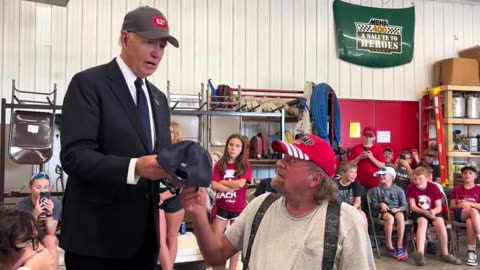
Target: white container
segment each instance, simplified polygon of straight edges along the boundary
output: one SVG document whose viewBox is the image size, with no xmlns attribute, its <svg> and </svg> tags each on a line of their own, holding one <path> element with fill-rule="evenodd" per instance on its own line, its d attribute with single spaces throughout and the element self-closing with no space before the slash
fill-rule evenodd
<svg viewBox="0 0 480 270">
<path fill-rule="evenodd" d="M 469 151 L 472 152 L 478 152 L 478 139 L 474 137 L 475 138 L 470 138 L 468 139 L 469 143 Z"/>
<path fill-rule="evenodd" d="M 453 112 L 453 117 L 456 118 L 464 118 L 465 116 L 465 98 L 463 97 L 453 97 L 453 104 L 452 108 Z"/>
<path fill-rule="evenodd" d="M 479 98 L 475 96 L 468 96 L 466 99 L 466 112 L 467 118 L 480 118 L 480 98 Z"/>
</svg>

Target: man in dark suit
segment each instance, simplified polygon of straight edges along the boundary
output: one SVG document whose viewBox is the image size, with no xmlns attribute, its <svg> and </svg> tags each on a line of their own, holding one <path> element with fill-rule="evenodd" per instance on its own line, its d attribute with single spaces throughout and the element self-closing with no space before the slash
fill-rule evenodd
<svg viewBox="0 0 480 270">
<path fill-rule="evenodd" d="M 65 251 L 66 269 L 96 270 L 115 269 L 154 269 L 158 252 L 158 180 L 167 175 L 158 164 L 155 153 L 171 143 L 169 131 L 170 116 L 167 100 L 164 94 L 146 79 L 156 70 L 163 56 L 167 42 L 178 48 L 178 41 L 170 34 L 167 20 L 160 11 L 149 7 L 140 7 L 126 14 L 120 35 L 121 55 L 111 62 L 77 73 L 70 82 L 63 104 L 61 130 L 61 163 L 69 177 L 64 197 L 64 207 L 61 229 L 60 245 Z"/>
</svg>

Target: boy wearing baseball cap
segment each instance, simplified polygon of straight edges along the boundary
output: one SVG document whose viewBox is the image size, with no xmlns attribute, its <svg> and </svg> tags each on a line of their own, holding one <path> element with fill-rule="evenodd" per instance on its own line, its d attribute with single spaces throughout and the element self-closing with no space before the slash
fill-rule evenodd
<svg viewBox="0 0 480 270">
<path fill-rule="evenodd" d="M 380 185 L 372 190 L 372 205 L 374 216 L 378 216 L 385 221 L 384 230 L 386 240 L 386 244 L 385 246 L 390 255 L 400 261 L 404 261 L 408 259 L 408 253 L 403 241 L 405 229 L 405 212 L 407 209 L 407 203 L 404 191 L 393 182 L 396 175 L 395 169 L 392 167 L 385 167 L 373 174 L 380 178 Z M 392 241 L 393 226 L 396 221 L 397 239 L 397 246 L 394 248 Z"/>
<path fill-rule="evenodd" d="M 463 181 L 463 185 L 459 185 L 454 187 L 451 194 L 451 208 L 455 210 L 455 220 L 459 222 L 471 223 L 473 226 L 466 226 L 467 230 L 467 259 L 466 264 L 472 266 L 477 266 L 476 240 L 480 240 L 480 215 L 479 211 L 480 207 L 480 186 L 475 184 L 475 180 L 477 177 L 477 168 L 473 165 L 467 165 L 461 168 L 461 174 Z"/>
</svg>

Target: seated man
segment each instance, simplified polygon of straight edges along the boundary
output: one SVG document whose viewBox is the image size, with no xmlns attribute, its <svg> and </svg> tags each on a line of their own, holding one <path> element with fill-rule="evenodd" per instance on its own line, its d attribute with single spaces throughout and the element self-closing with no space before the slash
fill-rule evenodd
<svg viewBox="0 0 480 270">
<path fill-rule="evenodd" d="M 383 148 L 383 152 L 385 161 L 385 165 L 388 166 L 395 166 L 394 163 L 394 154 L 392 149 L 388 147 L 384 147 L 386 148 Z"/>
<path fill-rule="evenodd" d="M 5 270 L 14 270 L 18 269 L 31 270 L 52 270 L 57 268 L 53 258 L 49 251 L 43 247 L 39 241 L 39 236 L 36 221 L 31 214 L 14 209 L 4 208 L 0 208 L 0 269 Z"/>
<path fill-rule="evenodd" d="M 30 196 L 24 198 L 17 203 L 16 208 L 26 212 L 32 214 L 35 219 L 37 219 L 40 230 L 39 231 L 39 235 L 42 245 L 46 247 L 54 258 L 57 266 L 59 261 L 59 256 L 57 248 L 58 244 L 57 238 L 55 235 L 57 228 L 58 222 L 61 216 L 62 206 L 60 200 L 56 198 L 50 198 L 49 194 L 50 190 L 50 177 L 44 172 L 33 174 L 28 184 L 31 192 Z M 47 195 L 41 198 L 41 193 Z"/>
<path fill-rule="evenodd" d="M 424 153 L 423 158 L 421 161 L 419 160 L 418 153 L 417 154 L 413 156 L 416 164 L 415 168 L 419 166 L 429 166 L 432 170 L 432 178 L 434 182 L 441 182 L 440 174 L 440 170 L 439 166 L 434 164 L 434 162 L 437 158 L 437 152 L 433 150 L 429 149 L 427 149 Z"/>
<path fill-rule="evenodd" d="M 289 144 L 279 141 L 273 141 L 272 148 L 276 151 L 287 155 L 277 162 L 276 175 L 272 181 L 272 185 L 281 196 L 264 212 L 263 218 L 256 232 L 253 245 L 249 246 L 249 241 L 253 220 L 261 204 L 267 199 L 275 198 L 275 194 L 263 195 L 254 199 L 240 215 L 236 222 L 231 225 L 224 234 L 215 236 L 208 222 L 205 208 L 206 192 L 201 189 L 197 192 L 195 188 L 186 188 L 182 190 L 182 204 L 186 211 L 192 215 L 196 238 L 203 256 L 208 265 L 223 265 L 227 259 L 241 250 L 246 254 L 244 263 L 250 270 L 261 269 L 325 269 L 329 266 L 333 269 L 343 270 L 350 269 L 376 269 L 371 247 L 366 227 L 357 225 L 363 221 L 357 209 L 345 203 L 339 204 L 336 186 L 332 179 L 335 172 L 335 157 L 331 146 L 325 141 L 314 135 L 307 135 L 301 139 Z M 325 239 L 336 239 L 325 245 Z M 337 214 L 332 211 L 333 207 L 341 213 Z M 327 211 L 331 214 L 326 218 Z"/>
</svg>

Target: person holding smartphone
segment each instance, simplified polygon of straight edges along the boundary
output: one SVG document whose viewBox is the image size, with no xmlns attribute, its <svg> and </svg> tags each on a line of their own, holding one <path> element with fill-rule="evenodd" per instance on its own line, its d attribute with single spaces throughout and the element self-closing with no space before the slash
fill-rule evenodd
<svg viewBox="0 0 480 270">
<path fill-rule="evenodd" d="M 62 206 L 60 199 L 50 197 L 50 178 L 48 174 L 44 172 L 39 172 L 32 176 L 29 182 L 29 186 L 31 193 L 31 195 L 17 202 L 16 207 L 18 209 L 32 214 L 35 219 L 37 219 L 39 227 L 39 237 L 42 244 L 52 255 L 55 261 L 57 268 L 58 266 L 58 261 L 59 257 L 57 248 L 58 242 L 57 237 L 54 235 L 57 229 L 58 221 L 61 218 Z"/>
<path fill-rule="evenodd" d="M 395 184 L 402 188 L 405 193 L 413 178 L 412 169 L 412 152 L 409 150 L 403 150 L 400 155 L 395 164 L 396 164 L 395 169 L 396 173 Z"/>
<path fill-rule="evenodd" d="M 385 159 L 382 150 L 380 146 L 374 144 L 376 139 L 376 130 L 371 127 L 364 127 L 362 134 L 362 143 L 352 147 L 351 153 L 348 160 L 357 165 L 357 179 L 367 190 L 374 187 L 378 186 L 380 182 L 378 178 L 374 176 L 374 173 L 385 166 Z"/>
</svg>

